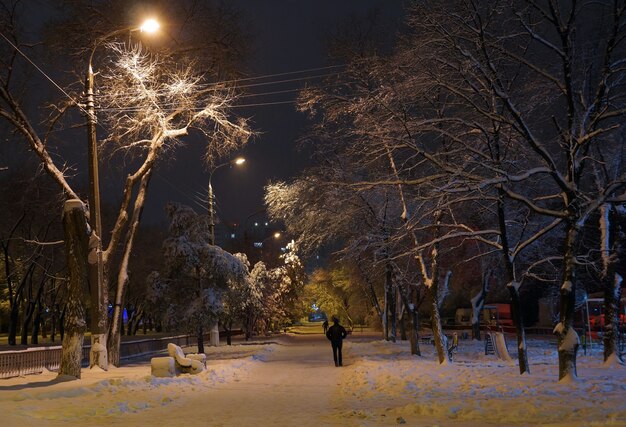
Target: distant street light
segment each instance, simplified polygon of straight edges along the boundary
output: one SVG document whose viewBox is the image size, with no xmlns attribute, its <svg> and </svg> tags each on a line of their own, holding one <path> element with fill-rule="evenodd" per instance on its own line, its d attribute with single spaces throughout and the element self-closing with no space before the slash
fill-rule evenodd
<svg viewBox="0 0 626 427">
<path fill-rule="evenodd" d="M 88 147 L 89 193 L 89 221 L 92 231 L 89 243 L 90 250 L 89 259 L 89 278 L 92 308 L 90 367 L 97 363 L 102 369 L 108 369 L 108 362 L 106 356 L 105 347 L 107 327 L 107 304 L 103 280 L 102 237 L 102 230 L 101 219 L 96 125 L 97 121 L 94 98 L 94 84 L 93 59 L 95 51 L 102 42 L 122 33 L 138 31 L 153 33 L 158 30 L 159 24 L 153 18 L 144 22 L 140 28 L 127 28 L 114 31 L 96 40 L 89 56 L 85 84 L 85 94 L 86 98 L 85 109 L 87 116 Z"/>
<path fill-rule="evenodd" d="M 239 157 L 228 162 L 223 163 L 211 169 L 209 174 L 208 187 L 208 208 L 209 220 L 210 242 L 211 245 L 215 245 L 215 232 L 214 195 L 212 187 L 212 177 L 215 171 L 220 168 L 224 166 L 231 165 L 236 165 L 240 166 L 247 160 L 243 157 Z"/>
</svg>

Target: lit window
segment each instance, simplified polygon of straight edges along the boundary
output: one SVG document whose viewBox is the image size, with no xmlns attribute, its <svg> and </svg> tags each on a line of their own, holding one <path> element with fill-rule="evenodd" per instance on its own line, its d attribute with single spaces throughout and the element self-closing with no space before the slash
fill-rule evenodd
<svg viewBox="0 0 626 427">
<path fill-rule="evenodd" d="M 262 248 L 263 244 L 262 242 L 254 242 L 254 247 L 257 248 Z"/>
<path fill-rule="evenodd" d="M 235 239 L 236 237 L 235 233 L 231 233 L 231 239 Z"/>
</svg>

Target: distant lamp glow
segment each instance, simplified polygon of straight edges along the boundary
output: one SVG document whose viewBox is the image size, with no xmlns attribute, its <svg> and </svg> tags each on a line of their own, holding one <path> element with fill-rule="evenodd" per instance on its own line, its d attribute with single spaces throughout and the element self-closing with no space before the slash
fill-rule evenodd
<svg viewBox="0 0 626 427">
<path fill-rule="evenodd" d="M 245 158 L 241 157 L 234 159 L 234 163 L 237 165 L 240 165 L 244 163 L 246 160 Z"/>
<path fill-rule="evenodd" d="M 141 25 L 140 30 L 141 32 L 145 32 L 150 34 L 154 33 L 159 30 L 160 26 L 160 24 L 154 19 L 148 19 Z"/>
<path fill-rule="evenodd" d="M 275 238 L 277 239 L 281 237 L 281 233 L 280 232 L 276 232 L 274 235 L 274 239 Z"/>
</svg>

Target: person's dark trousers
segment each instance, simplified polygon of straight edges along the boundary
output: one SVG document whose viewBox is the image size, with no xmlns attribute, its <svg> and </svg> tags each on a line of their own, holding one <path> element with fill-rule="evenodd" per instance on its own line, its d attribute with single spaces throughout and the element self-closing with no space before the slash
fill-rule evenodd
<svg viewBox="0 0 626 427">
<path fill-rule="evenodd" d="M 332 342 L 331 340 L 331 343 L 333 351 L 333 356 L 335 364 L 335 366 L 342 366 L 342 343 L 341 341 L 337 342 Z"/>
</svg>

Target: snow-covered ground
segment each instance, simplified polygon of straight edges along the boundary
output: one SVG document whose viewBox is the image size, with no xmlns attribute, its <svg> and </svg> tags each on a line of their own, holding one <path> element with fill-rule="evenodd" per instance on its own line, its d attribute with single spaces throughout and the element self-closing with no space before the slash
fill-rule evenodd
<svg viewBox="0 0 626 427">
<path fill-rule="evenodd" d="M 148 362 L 112 369 L 108 372 L 85 370 L 80 381 L 57 381 L 55 372 L 0 381 L 1 426 L 71 426 L 112 425 L 137 426 L 219 425 L 228 426 L 298 426 L 329 425 L 346 426 L 409 425 L 470 426 L 493 425 L 531 425 L 574 426 L 605 425 L 626 426 L 626 368 L 622 366 L 609 368 L 603 367 L 600 352 L 579 357 L 579 381 L 558 383 L 555 345 L 541 340 L 528 340 L 532 375 L 519 376 L 517 366 L 484 355 L 483 342 L 461 341 L 454 363 L 442 367 L 434 362 L 434 348 L 426 343 L 421 345 L 423 358 L 410 357 L 407 343 L 389 343 L 373 338 L 366 339 L 357 333 L 346 341 L 344 349 L 344 368 L 334 368 L 329 344 L 322 335 L 287 335 L 265 345 L 237 345 L 230 347 L 208 348 L 208 370 L 196 376 L 186 375 L 175 378 L 153 378 Z"/>
</svg>

